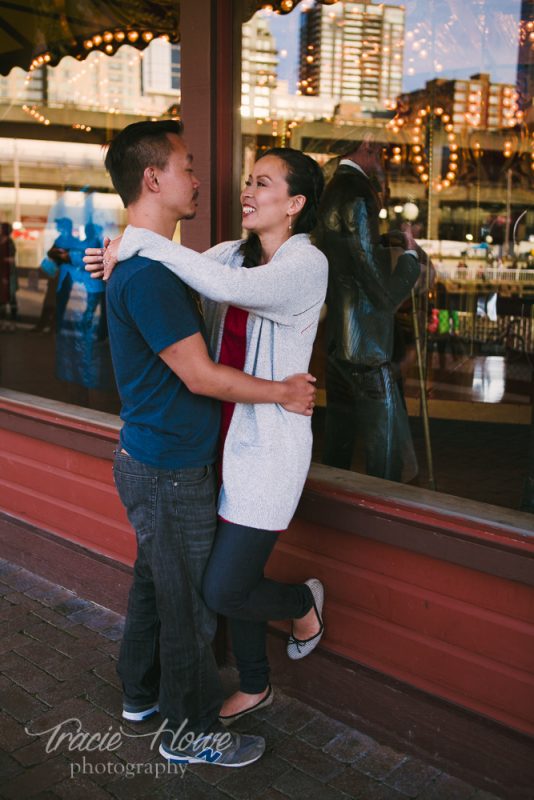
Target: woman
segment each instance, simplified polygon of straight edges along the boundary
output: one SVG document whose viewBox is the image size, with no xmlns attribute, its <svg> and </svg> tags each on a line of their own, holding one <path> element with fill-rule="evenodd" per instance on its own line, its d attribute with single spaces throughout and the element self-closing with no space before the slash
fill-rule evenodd
<svg viewBox="0 0 534 800">
<path fill-rule="evenodd" d="M 288 374 L 307 371 L 327 283 L 327 260 L 310 242 L 308 235 L 315 225 L 317 206 L 323 187 L 322 173 L 315 161 L 302 153 L 288 148 L 273 148 L 258 159 L 242 193 L 243 228 L 249 232 L 246 240 L 223 243 L 200 255 L 144 229 L 128 227 L 119 243 L 109 246 L 104 260 L 111 265 L 136 254 L 160 261 L 201 294 L 211 347 L 219 362 L 238 367 L 258 377 L 279 381 Z M 240 690 L 225 701 L 219 718 L 227 724 L 272 702 L 266 646 L 266 620 L 294 619 L 287 650 L 290 659 L 300 659 L 312 651 L 322 636 L 323 589 L 317 578 L 295 586 L 265 579 L 262 572 L 280 533 L 286 529 L 296 509 L 309 468 L 312 442 L 311 418 L 289 413 L 277 405 L 222 404 L 222 479 L 217 536 L 203 582 L 204 599 L 211 608 L 229 618 L 234 652 L 240 675 Z M 101 275 L 102 250 L 87 250 L 86 264 L 96 264 L 95 277 Z"/>
</svg>

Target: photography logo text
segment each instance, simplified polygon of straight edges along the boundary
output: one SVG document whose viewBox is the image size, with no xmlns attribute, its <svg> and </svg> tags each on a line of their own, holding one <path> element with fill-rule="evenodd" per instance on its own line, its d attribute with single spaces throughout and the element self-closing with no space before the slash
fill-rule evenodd
<svg viewBox="0 0 534 800">
<path fill-rule="evenodd" d="M 147 738 L 147 750 L 151 753 L 158 750 L 159 742 L 163 736 L 167 736 L 167 747 L 175 753 L 181 753 L 185 751 L 199 760 L 214 763 L 219 760 L 231 742 L 231 734 L 227 732 L 210 734 L 196 733 L 187 730 L 188 719 L 184 721 L 177 730 L 167 728 L 168 721 L 164 720 L 157 730 L 144 733 L 131 733 L 120 726 L 116 730 L 111 724 L 105 732 L 91 732 L 85 729 L 81 720 L 76 717 L 71 717 L 47 729 L 38 731 L 24 728 L 28 736 L 43 737 L 45 752 L 49 754 L 61 751 L 81 754 L 81 759 L 70 763 L 70 778 L 79 775 L 121 775 L 127 778 L 149 774 L 156 778 L 170 774 L 184 775 L 187 767 L 185 763 L 162 762 L 149 760 L 145 762 L 128 762 L 120 759 L 120 749 L 126 738 Z M 95 761 L 86 754 L 99 753 L 103 756 L 102 761 Z M 114 759 L 105 760 L 105 754 Z"/>
</svg>

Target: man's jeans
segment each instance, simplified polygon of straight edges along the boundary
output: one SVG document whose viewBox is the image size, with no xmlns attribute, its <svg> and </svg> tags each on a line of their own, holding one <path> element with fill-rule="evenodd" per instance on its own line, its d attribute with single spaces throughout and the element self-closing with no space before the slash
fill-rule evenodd
<svg viewBox="0 0 534 800">
<path fill-rule="evenodd" d="M 212 548 L 216 527 L 216 487 L 213 467 L 173 470 L 156 469 L 141 463 L 126 454 L 116 452 L 114 463 L 115 483 L 137 537 L 137 555 L 118 667 L 126 702 L 142 706 L 159 700 L 162 719 L 167 719 L 170 730 L 178 730 L 184 721 L 189 721 L 183 730 L 197 733 L 211 730 L 216 724 L 223 697 L 222 689 L 211 644 L 216 630 L 216 616 L 206 607 L 201 594 L 202 577 Z"/>
</svg>

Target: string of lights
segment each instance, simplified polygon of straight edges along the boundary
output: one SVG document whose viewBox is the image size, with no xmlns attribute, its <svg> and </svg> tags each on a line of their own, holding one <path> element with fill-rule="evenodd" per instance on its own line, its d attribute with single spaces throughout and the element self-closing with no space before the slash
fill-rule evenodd
<svg viewBox="0 0 534 800">
<path fill-rule="evenodd" d="M 458 146 L 454 129 L 450 116 L 444 112 L 443 108 L 437 107 L 433 109 L 433 116 L 429 115 L 432 108 L 428 107 L 419 109 L 410 131 L 411 141 L 411 151 L 410 158 L 416 173 L 423 184 L 427 183 L 430 179 L 428 157 L 424 145 L 429 124 L 433 124 L 433 120 L 440 121 L 447 136 L 449 155 L 447 168 L 445 173 L 435 178 L 433 188 L 438 192 L 449 187 L 456 178 L 456 173 L 458 169 Z"/>
<path fill-rule="evenodd" d="M 79 60 L 85 59 L 89 53 L 99 51 L 106 55 L 111 56 L 115 54 L 119 47 L 125 44 L 141 49 L 145 48 L 153 39 L 159 37 L 169 42 L 175 43 L 179 41 L 179 34 L 172 35 L 166 32 L 148 30 L 126 29 L 108 30 L 95 34 L 91 37 L 81 40 L 73 44 L 70 55 Z M 43 66 L 57 64 L 59 60 L 50 50 L 34 58 L 29 67 L 30 72 Z"/>
<path fill-rule="evenodd" d="M 178 29 L 173 34 L 166 30 L 118 28 L 97 32 L 90 37 L 73 39 L 70 49 L 70 54 L 79 60 L 83 60 L 90 51 L 99 50 L 111 57 L 122 44 L 129 44 L 143 50 L 155 37 L 162 37 L 173 43 L 177 43 L 179 39 Z M 298 5 L 301 0 L 278 0 L 278 2 L 256 2 L 252 4 L 252 11 L 263 10 L 272 12 L 276 14 L 288 14 Z M 33 58 L 27 69 L 32 71 L 46 65 L 54 66 L 59 62 L 60 56 L 50 49 Z M 338 0 L 319 0 L 323 5 L 333 5 Z"/>
<path fill-rule="evenodd" d="M 301 0 L 278 0 L 278 2 L 256 2 L 254 5 L 256 10 L 270 11 L 279 14 L 288 14 L 298 5 Z M 323 5 L 334 5 L 339 0 L 318 0 Z"/>
</svg>

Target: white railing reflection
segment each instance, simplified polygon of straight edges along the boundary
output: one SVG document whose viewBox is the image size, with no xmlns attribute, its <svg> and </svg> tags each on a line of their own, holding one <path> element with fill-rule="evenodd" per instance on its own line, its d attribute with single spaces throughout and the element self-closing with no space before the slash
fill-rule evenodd
<svg viewBox="0 0 534 800">
<path fill-rule="evenodd" d="M 444 280 L 451 280 L 461 282 L 482 282 L 480 281 L 495 283 L 519 283 L 523 285 L 530 284 L 534 285 L 534 269 L 513 269 L 489 268 L 484 266 L 468 267 L 447 267 L 437 263 L 436 268 L 437 278 Z"/>
</svg>

